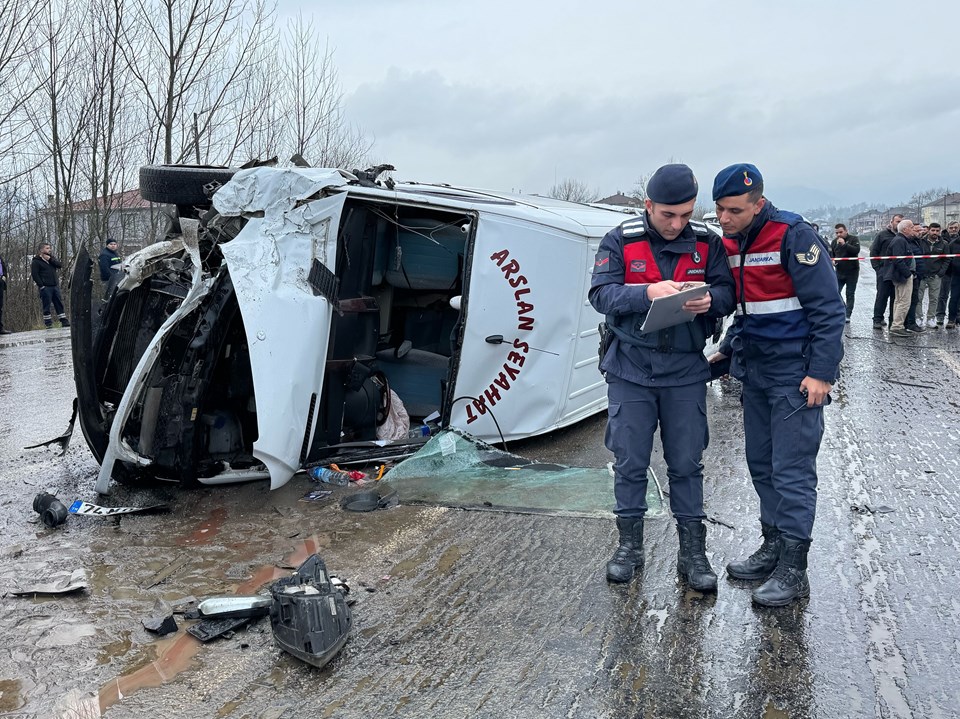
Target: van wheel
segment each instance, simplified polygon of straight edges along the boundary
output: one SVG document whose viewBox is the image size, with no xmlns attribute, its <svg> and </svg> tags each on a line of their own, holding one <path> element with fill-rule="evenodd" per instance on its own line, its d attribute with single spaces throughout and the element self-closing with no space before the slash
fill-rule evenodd
<svg viewBox="0 0 960 719">
<path fill-rule="evenodd" d="M 157 203 L 189 206 L 196 205 L 209 205 L 210 197 L 203 187 L 213 182 L 224 184 L 232 178 L 238 169 L 212 166 L 184 165 L 151 165 L 140 168 L 139 190 L 143 199 Z"/>
</svg>

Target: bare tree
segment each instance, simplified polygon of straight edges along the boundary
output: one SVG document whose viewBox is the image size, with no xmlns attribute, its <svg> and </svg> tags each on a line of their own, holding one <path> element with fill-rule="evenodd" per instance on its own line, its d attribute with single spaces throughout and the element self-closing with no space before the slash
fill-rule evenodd
<svg viewBox="0 0 960 719">
<path fill-rule="evenodd" d="M 598 196 L 598 192 L 589 188 L 585 182 L 570 178 L 565 178 L 558 183 L 552 186 L 549 192 L 549 196 L 555 198 L 574 202 L 587 203 L 595 201 Z"/>
<path fill-rule="evenodd" d="M 944 187 L 937 187 L 915 193 L 905 205 L 906 207 L 910 207 L 913 218 L 916 222 L 923 222 L 923 217 L 922 208 L 933 201 L 942 198 L 950 193 L 949 189 Z"/>
<path fill-rule="evenodd" d="M 317 166 L 349 168 L 362 164 L 372 146 L 360 128 L 347 123 L 343 113 L 343 93 L 334 61 L 334 51 L 327 37 L 321 44 L 313 24 L 300 14 L 288 24 L 283 55 L 283 76 L 285 87 L 274 103 L 286 98 L 286 145 L 290 152 L 301 155 Z"/>
<path fill-rule="evenodd" d="M 630 195 L 632 197 L 641 202 L 641 203 L 647 199 L 647 184 L 653 175 L 652 171 L 643 174 L 638 178 Z"/>
<path fill-rule="evenodd" d="M 123 54 L 139 85 L 151 127 L 150 160 L 168 163 L 196 159 L 202 162 L 210 155 L 228 155 L 232 149 L 223 145 L 224 139 L 237 136 L 232 132 L 219 132 L 235 110 L 236 90 L 261 54 L 261 50 L 272 38 L 272 7 L 261 0 L 134 0 L 134 16 L 124 29 Z"/>
<path fill-rule="evenodd" d="M 43 212 L 49 240 L 60 257 L 69 257 L 77 248 L 77 232 L 70 213 L 75 200 L 80 167 L 84 160 L 84 143 L 82 130 L 86 123 L 91 109 L 84 95 L 82 52 L 83 37 L 81 16 L 64 3 L 51 3 L 46 5 L 42 22 L 36 30 L 43 50 L 30 59 L 34 75 L 40 87 L 36 100 L 29 110 L 35 140 L 50 162 L 42 169 L 49 188 L 47 206 Z"/>
<path fill-rule="evenodd" d="M 29 61 L 36 51 L 35 26 L 41 16 L 45 3 L 41 0 L 0 0 L 0 85 L 3 89 L 0 95 L 0 168 L 0 184 L 10 181 L 40 163 L 36 160 L 23 166 L 9 161 L 10 157 L 23 154 L 12 152 L 13 148 L 22 146 L 30 130 L 28 115 L 24 111 L 27 104 L 40 87 L 30 70 Z"/>
</svg>

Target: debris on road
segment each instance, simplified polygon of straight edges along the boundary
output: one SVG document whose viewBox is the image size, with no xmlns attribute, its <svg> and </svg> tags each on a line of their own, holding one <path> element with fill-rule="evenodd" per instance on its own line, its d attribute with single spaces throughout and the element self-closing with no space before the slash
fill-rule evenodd
<svg viewBox="0 0 960 719">
<path fill-rule="evenodd" d="M 294 575 L 274 582 L 269 589 L 274 600 L 270 610 L 270 618 L 275 642 L 280 648 L 301 660 L 318 668 L 325 666 L 340 650 L 347 640 L 352 626 L 352 614 L 345 600 L 342 584 L 328 576 L 325 564 L 318 555 L 313 554 L 302 563 Z"/>
<path fill-rule="evenodd" d="M 241 617 L 211 618 L 202 620 L 196 624 L 188 628 L 187 632 L 196 638 L 205 643 L 225 635 L 238 629 L 251 622 L 255 617 Z"/>
<path fill-rule="evenodd" d="M 315 502 L 324 500 L 330 497 L 332 494 L 332 490 L 321 490 L 312 490 L 303 496 L 299 501 L 308 502 Z"/>
<path fill-rule="evenodd" d="M 895 509 L 886 505 L 872 505 L 865 503 L 861 505 L 854 504 L 849 508 L 853 511 L 862 514 L 880 514 L 891 513 L 895 511 Z"/>
<path fill-rule="evenodd" d="M 358 512 L 366 512 L 393 507 L 399 505 L 399 500 L 396 491 L 386 492 L 382 493 L 377 490 L 368 490 L 355 493 L 341 500 L 341 507 L 347 511 Z"/>
<path fill-rule="evenodd" d="M 86 571 L 82 567 L 69 572 L 58 572 L 42 578 L 39 582 L 8 593 L 13 595 L 22 596 L 42 594 L 47 595 L 55 595 L 66 594 L 89 588 Z"/>
<path fill-rule="evenodd" d="M 42 521 L 47 528 L 52 528 L 65 522 L 68 513 L 66 508 L 57 497 L 45 492 L 41 492 L 33 499 L 33 510 L 39 514 Z"/>
<path fill-rule="evenodd" d="M 168 505 L 163 503 L 141 507 L 103 507 L 80 500 L 76 500 L 69 508 L 70 513 L 79 515 L 105 517 L 139 512 L 158 511 L 164 511 L 168 509 Z"/>
<path fill-rule="evenodd" d="M 147 631 L 163 636 L 178 631 L 178 626 L 173 615 L 173 611 L 170 605 L 162 599 L 158 599 L 154 606 L 152 614 L 148 617 L 140 621 Z"/>
<path fill-rule="evenodd" d="M 272 598 L 268 596 L 254 595 L 252 596 L 225 596 L 209 598 L 199 603 L 198 608 L 201 617 L 210 618 L 245 617 L 252 618 L 266 616 L 272 603 Z"/>
</svg>

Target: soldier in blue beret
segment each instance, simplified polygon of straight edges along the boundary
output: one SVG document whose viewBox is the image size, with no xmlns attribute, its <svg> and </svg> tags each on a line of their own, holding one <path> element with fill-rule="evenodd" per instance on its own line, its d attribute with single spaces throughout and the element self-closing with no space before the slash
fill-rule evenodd
<svg viewBox="0 0 960 719">
<path fill-rule="evenodd" d="M 713 190 L 717 215 L 724 234 L 723 241 L 736 284 L 736 319 L 710 363 L 732 357 L 730 373 L 742 382 L 746 459 L 759 500 L 762 545 L 745 560 L 729 562 L 726 573 L 735 579 L 764 580 L 752 593 L 753 602 L 766 606 L 783 606 L 810 595 L 806 569 L 816 505 L 816 460 L 824 428 L 823 407 L 838 376 L 846 309 L 839 293 L 828 248 L 812 226 L 796 214 L 779 210 L 763 196 L 763 177 L 751 163 L 728 166 L 717 175 Z"/>
<path fill-rule="evenodd" d="M 691 168 L 680 163 L 660 167 L 648 182 L 644 215 L 627 220 L 604 236 L 596 255 L 589 300 L 606 317 L 607 339 L 602 342 L 600 367 L 608 384 L 609 408 L 605 444 L 615 455 L 615 509 L 619 540 L 617 549 L 605 569 L 610 582 L 628 582 L 643 566 L 643 536 L 648 470 L 655 431 L 659 425 L 664 456 L 668 469 L 671 509 L 677 522 L 679 539 L 678 570 L 683 581 L 698 591 L 716 591 L 717 578 L 705 554 L 702 453 L 708 439 L 705 384 L 711 374 L 703 351 L 706 339 L 713 334 L 716 321 L 733 311 L 734 287 L 719 234 L 704 224 L 690 221 L 699 189 Z M 676 293 L 688 282 L 710 283 L 710 290 L 700 299 L 687 301 L 683 307 L 696 315 L 690 322 L 651 332 L 641 330 L 652 300 Z"/>
</svg>

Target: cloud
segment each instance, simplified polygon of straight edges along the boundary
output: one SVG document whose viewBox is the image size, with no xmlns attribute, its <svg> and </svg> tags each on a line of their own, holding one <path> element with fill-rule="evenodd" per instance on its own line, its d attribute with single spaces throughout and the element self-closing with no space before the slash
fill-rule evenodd
<svg viewBox="0 0 960 719">
<path fill-rule="evenodd" d="M 381 80 L 364 83 L 346 98 L 350 116 L 376 137 L 376 155 L 398 166 L 402 178 L 452 182 L 544 193 L 559 179 L 574 177 L 605 194 L 630 189 L 638 176 L 674 158 L 691 164 L 707 188 L 715 171 L 732 162 L 747 160 L 759 165 L 773 194 L 777 183 L 813 188 L 842 202 L 888 198 L 890 202 L 921 187 L 950 183 L 935 170 L 949 174 L 947 163 L 960 113 L 960 101 L 945 98 L 942 91 L 952 77 L 931 75 L 920 80 L 885 83 L 881 94 L 874 83 L 864 82 L 795 88 L 787 94 L 770 87 L 730 83 L 712 87 L 652 90 L 628 95 L 487 86 L 456 81 L 437 71 L 407 71 L 391 66 Z"/>
</svg>

